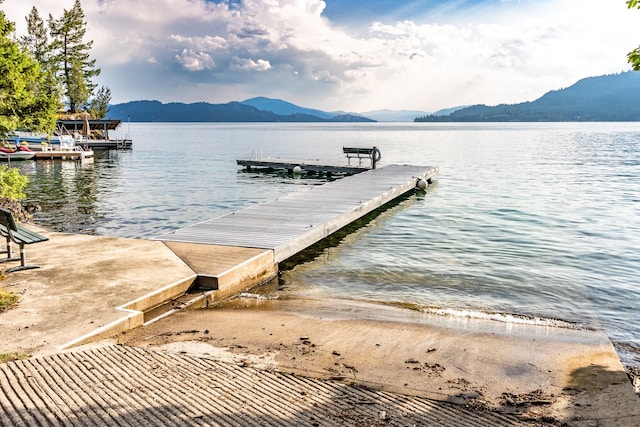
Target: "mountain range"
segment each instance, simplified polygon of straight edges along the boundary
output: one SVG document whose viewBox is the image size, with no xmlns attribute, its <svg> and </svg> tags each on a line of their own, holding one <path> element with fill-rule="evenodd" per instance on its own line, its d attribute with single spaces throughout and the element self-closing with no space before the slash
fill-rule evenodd
<svg viewBox="0 0 640 427">
<path fill-rule="evenodd" d="M 362 113 L 349 113 L 342 111 L 327 112 L 315 109 L 301 107 L 291 103 L 282 100 L 263 97 L 257 97 L 242 101 L 243 104 L 253 106 L 261 110 L 271 111 L 280 115 L 287 115 L 299 113 L 316 116 L 327 119 L 349 115 L 362 116 L 377 121 L 389 121 L 393 122 L 400 121 L 413 121 L 416 117 L 427 114 L 425 111 L 407 110 L 382 110 L 370 111 Z M 461 106 L 453 109 L 447 109 L 446 114 L 450 113 Z M 432 113 L 436 115 L 442 114 L 439 112 Z"/>
<path fill-rule="evenodd" d="M 169 103 L 165 104 L 158 101 L 135 101 L 110 106 L 109 119 L 129 120 L 135 122 L 373 122 L 374 120 L 358 115 L 343 113 L 333 115 L 319 111 L 295 106 L 287 102 L 274 99 L 267 103 L 268 98 L 254 98 L 246 102 L 231 102 L 224 104 L 212 104 L 203 102 L 186 104 L 182 103 Z M 252 101 L 258 105 L 265 104 L 264 108 L 271 108 L 281 111 L 287 110 L 288 112 L 279 113 L 265 109 L 260 109 L 252 105 Z"/>
<path fill-rule="evenodd" d="M 109 118 L 139 122 L 339 122 L 412 121 L 428 122 L 459 121 L 640 121 L 640 72 L 630 72 L 586 78 L 567 88 L 551 91 L 534 101 L 515 104 L 504 104 L 496 106 L 476 105 L 443 109 L 433 113 L 411 110 L 380 110 L 361 113 L 350 113 L 341 111 L 327 112 L 317 109 L 301 107 L 283 100 L 263 97 L 256 97 L 240 102 L 230 102 L 225 104 L 195 103 L 162 103 L 158 101 L 134 101 L 110 106 Z"/>
<path fill-rule="evenodd" d="M 541 97 L 534 101 L 508 105 L 504 104 L 496 106 L 476 105 L 458 109 L 446 115 L 429 115 L 416 118 L 420 122 L 495 122 L 518 121 L 526 122 L 539 121 L 551 122 L 568 121 L 640 121 L 640 72 L 629 71 L 621 73 L 597 77 L 591 77 L 580 80 L 568 88 L 548 92 Z"/>
</svg>

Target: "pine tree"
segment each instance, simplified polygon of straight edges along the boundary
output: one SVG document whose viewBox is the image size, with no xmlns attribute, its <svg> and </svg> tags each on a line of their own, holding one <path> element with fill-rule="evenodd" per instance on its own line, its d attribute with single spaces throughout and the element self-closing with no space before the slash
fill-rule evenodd
<svg viewBox="0 0 640 427">
<path fill-rule="evenodd" d="M 87 104 L 88 100 L 96 85 L 92 82 L 91 78 L 100 75 L 100 69 L 95 67 L 95 59 L 90 59 L 89 52 L 92 46 L 93 41 L 83 42 L 86 31 L 86 23 L 80 0 L 76 0 L 71 10 L 64 10 L 63 16 L 57 21 L 50 15 L 48 20 L 54 54 L 53 59 L 58 68 L 70 112 L 75 114 L 83 106 Z"/>
<path fill-rule="evenodd" d="M 42 72 L 39 65 L 31 55 L 21 49 L 14 36 L 15 25 L 6 19 L 5 14 L 0 10 L 0 136 L 4 136 L 16 129 L 23 128 L 39 131 L 51 132 L 55 126 L 56 113 L 58 106 L 58 100 L 52 93 L 47 83 L 46 74 Z"/>
<path fill-rule="evenodd" d="M 109 104 L 111 100 L 111 92 L 109 88 L 105 86 L 101 86 L 94 98 L 91 101 L 89 105 L 88 111 L 94 119 L 102 119 L 106 116 L 109 111 Z"/>
<path fill-rule="evenodd" d="M 45 87 L 49 94 L 56 97 L 58 99 L 62 99 L 62 89 L 60 84 L 56 78 L 56 73 L 57 69 L 52 57 L 53 54 L 51 44 L 49 40 L 47 27 L 39 14 L 37 9 L 33 7 L 30 13 L 26 18 L 27 24 L 27 35 L 20 37 L 20 45 L 24 51 L 30 53 L 39 65 L 41 70 L 45 75 Z"/>
<path fill-rule="evenodd" d="M 628 53 L 627 58 L 632 67 L 636 71 L 640 71 L 640 46 Z M 628 8 L 636 8 L 640 9 L 640 0 L 629 0 L 625 3 L 627 3 Z"/>
<path fill-rule="evenodd" d="M 51 49 L 49 41 L 47 28 L 34 5 L 29 15 L 26 18 L 28 35 L 21 37 L 20 44 L 23 49 L 31 53 L 36 61 L 42 65 L 40 66 L 44 69 L 46 64 L 50 63 L 51 57 Z"/>
</svg>

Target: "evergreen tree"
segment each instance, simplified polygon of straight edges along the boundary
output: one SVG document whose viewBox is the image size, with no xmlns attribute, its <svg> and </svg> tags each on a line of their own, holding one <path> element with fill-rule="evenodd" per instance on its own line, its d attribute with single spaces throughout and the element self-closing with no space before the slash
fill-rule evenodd
<svg viewBox="0 0 640 427">
<path fill-rule="evenodd" d="M 0 136 L 4 136 L 15 129 L 22 128 L 39 131 L 50 132 L 54 129 L 58 103 L 57 98 L 53 96 L 47 84 L 46 74 L 42 72 L 39 65 L 30 54 L 22 50 L 14 37 L 14 24 L 6 19 L 4 12 L 0 11 Z"/>
<path fill-rule="evenodd" d="M 111 100 L 111 92 L 109 88 L 103 85 L 98 91 L 96 95 L 90 103 L 87 110 L 94 119 L 104 119 L 109 111 L 109 104 Z"/>
<path fill-rule="evenodd" d="M 45 86 L 50 94 L 58 99 L 62 99 L 62 88 L 56 78 L 56 73 L 57 69 L 52 57 L 52 48 L 49 40 L 47 27 L 39 14 L 37 9 L 33 7 L 30 13 L 26 18 L 27 24 L 27 35 L 20 37 L 20 44 L 23 50 L 30 53 L 40 66 L 41 71 L 45 74 L 45 78 L 46 82 Z"/>
<path fill-rule="evenodd" d="M 57 65 L 70 112 L 75 113 L 88 102 L 89 98 L 95 87 L 91 78 L 100 75 L 100 69 L 95 67 L 95 59 L 90 59 L 89 52 L 92 46 L 93 41 L 83 42 L 86 31 L 86 24 L 80 0 L 76 0 L 71 10 L 64 10 L 63 16 L 56 21 L 50 14 L 48 21 L 52 40 L 52 46 L 54 53 L 53 60 Z"/>
<path fill-rule="evenodd" d="M 640 71 L 640 46 L 628 53 L 627 57 L 629 62 L 632 66 L 635 71 Z M 640 9 L 640 2 L 637 0 L 628 0 L 627 3 L 628 8 L 636 8 Z"/>
<path fill-rule="evenodd" d="M 44 22 L 35 7 L 33 7 L 30 13 L 26 18 L 28 35 L 21 37 L 20 42 L 21 47 L 32 54 L 34 58 L 41 66 L 41 68 L 46 69 L 46 64 L 50 63 L 51 57 L 51 50 L 48 36 L 48 32 Z"/>
<path fill-rule="evenodd" d="M 83 71 L 82 64 L 79 60 L 72 59 L 67 73 L 66 74 L 66 93 L 69 100 L 70 112 L 74 113 L 82 110 L 82 108 L 88 101 L 90 94 L 90 90 L 85 79 L 85 76 Z"/>
</svg>

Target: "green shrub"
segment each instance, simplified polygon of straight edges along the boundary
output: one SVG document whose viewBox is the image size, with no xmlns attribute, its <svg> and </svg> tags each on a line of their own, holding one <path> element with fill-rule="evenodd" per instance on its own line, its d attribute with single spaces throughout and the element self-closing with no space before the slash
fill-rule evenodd
<svg viewBox="0 0 640 427">
<path fill-rule="evenodd" d="M 0 363 L 5 363 L 10 362 L 16 360 L 21 360 L 29 358 L 29 355 L 25 353 L 20 352 L 18 353 L 1 353 L 0 356 Z"/>
<path fill-rule="evenodd" d="M 13 200 L 17 200 L 25 198 L 26 196 L 24 192 L 28 184 L 28 177 L 24 175 L 17 168 L 5 166 L 0 167 L 0 197 L 7 198 Z"/>
<path fill-rule="evenodd" d="M 15 294 L 0 287 L 0 312 L 1 312 L 17 304 L 19 299 L 18 295 Z"/>
</svg>

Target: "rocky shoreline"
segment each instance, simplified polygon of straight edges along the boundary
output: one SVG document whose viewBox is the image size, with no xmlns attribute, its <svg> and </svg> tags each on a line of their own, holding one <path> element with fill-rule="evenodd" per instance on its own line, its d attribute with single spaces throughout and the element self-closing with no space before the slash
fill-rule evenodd
<svg viewBox="0 0 640 427">
<path fill-rule="evenodd" d="M 32 205 L 25 206 L 19 201 L 13 200 L 8 198 L 0 197 L 0 207 L 7 210 L 11 211 L 15 219 L 22 222 L 31 222 L 31 214 L 29 213 L 39 210 L 37 206 L 30 206 Z"/>
</svg>

